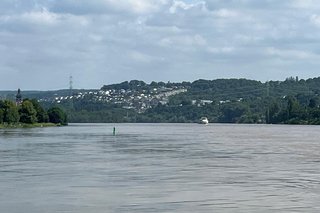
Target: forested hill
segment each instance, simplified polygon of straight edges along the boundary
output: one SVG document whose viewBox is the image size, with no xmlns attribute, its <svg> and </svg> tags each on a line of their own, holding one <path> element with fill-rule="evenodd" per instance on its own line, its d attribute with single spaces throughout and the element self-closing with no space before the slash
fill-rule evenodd
<svg viewBox="0 0 320 213">
<path fill-rule="evenodd" d="M 154 82 L 148 84 L 142 81 L 134 80 L 129 82 L 127 81 L 117 84 L 106 85 L 101 88 L 101 90 L 118 90 L 122 89 L 127 90 L 151 90 L 155 88 L 164 87 L 170 88 L 174 87 L 185 88 L 189 91 L 180 95 L 181 96 L 187 99 L 198 99 L 221 100 L 229 99 L 230 100 L 240 98 L 255 98 L 268 96 L 268 91 L 270 97 L 276 97 L 304 95 L 308 94 L 312 96 L 320 93 L 320 77 L 306 80 L 302 79 L 301 80 L 291 77 L 283 81 L 271 81 L 263 83 L 259 81 L 244 79 L 226 79 L 206 80 L 202 79 L 191 82 L 174 83 Z"/>
<path fill-rule="evenodd" d="M 243 123 L 279 123 L 302 124 L 320 124 L 319 96 L 320 90 L 320 78 L 315 78 L 306 80 L 290 77 L 283 81 L 277 81 L 261 82 L 253 80 L 241 79 L 233 79 L 199 80 L 192 82 L 173 83 L 155 82 L 148 84 L 142 81 L 137 80 L 110 85 L 105 85 L 100 89 L 115 99 L 110 98 L 100 110 L 93 110 L 89 108 L 84 109 L 82 104 L 81 114 L 75 103 L 75 110 L 71 114 L 73 121 L 78 121 L 87 122 L 91 121 L 116 122 L 197 122 L 200 117 L 205 116 L 209 118 L 210 122 Z"/>
<path fill-rule="evenodd" d="M 55 91 L 40 93 L 38 98 L 44 106 L 58 105 L 64 108 L 68 113 L 70 122 L 196 122 L 202 116 L 208 117 L 210 122 L 245 123 L 279 123 L 302 124 L 320 124 L 320 111 L 319 107 L 320 101 L 320 77 L 306 80 L 290 77 L 283 81 L 273 81 L 265 82 L 243 79 L 234 79 L 198 80 L 191 82 L 172 83 L 156 82 L 147 83 L 138 80 L 126 81 L 118 84 L 106 85 L 99 90 L 74 90 L 71 96 L 68 90 Z M 33 91 L 33 98 L 38 95 Z"/>
<path fill-rule="evenodd" d="M 259 81 L 243 79 L 228 79 L 206 80 L 198 80 L 186 85 L 188 85 L 188 92 L 183 94 L 183 95 L 189 99 L 200 99 L 221 100 L 243 98 L 255 98 L 268 96 L 275 98 L 292 95 L 294 96 L 305 95 L 307 94 L 317 96 L 320 92 L 320 78 L 317 78 L 305 80 L 300 80 L 291 77 L 283 81 L 271 81 L 264 83 L 262 83 Z"/>
<path fill-rule="evenodd" d="M 166 120 L 172 120 L 178 122 L 188 122 L 194 120 L 202 116 L 207 116 L 211 122 L 244 123 L 281 123 L 304 124 L 319 124 L 320 114 L 319 107 L 320 101 L 319 97 L 320 91 L 320 78 L 316 78 L 305 80 L 291 77 L 283 81 L 271 81 L 263 83 L 258 81 L 243 79 L 198 80 L 189 84 L 187 93 L 182 93 L 171 98 L 168 106 L 159 106 L 149 110 L 146 114 L 150 121 L 155 120 L 159 115 Z"/>
</svg>

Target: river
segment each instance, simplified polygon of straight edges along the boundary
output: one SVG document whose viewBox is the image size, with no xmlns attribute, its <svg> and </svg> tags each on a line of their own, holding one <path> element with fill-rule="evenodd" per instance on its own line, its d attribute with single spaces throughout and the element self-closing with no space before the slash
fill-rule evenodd
<svg viewBox="0 0 320 213">
<path fill-rule="evenodd" d="M 189 124 L 71 124 L 66 127 L 23 129 L 0 129 L 0 212 L 21 213 L 29 212 L 36 213 L 71 212 L 79 213 L 122 212 L 145 213 L 156 212 L 167 213 L 177 212 L 181 213 L 224 212 L 320 212 L 320 126 L 252 125 L 211 124 L 207 125 Z M 116 136 L 112 135 L 114 125 L 116 129 Z"/>
</svg>

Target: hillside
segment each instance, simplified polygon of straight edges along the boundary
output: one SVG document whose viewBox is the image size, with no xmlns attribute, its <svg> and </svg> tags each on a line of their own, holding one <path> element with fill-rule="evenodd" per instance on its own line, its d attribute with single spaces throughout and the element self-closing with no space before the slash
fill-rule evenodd
<svg viewBox="0 0 320 213">
<path fill-rule="evenodd" d="M 199 80 L 192 82 L 173 83 L 155 82 L 148 84 L 142 81 L 135 80 L 109 85 L 104 85 L 100 90 L 72 90 L 48 91 L 27 91 L 23 93 L 25 98 L 36 98 L 46 107 L 58 105 L 64 108 L 68 112 L 69 122 L 196 122 L 200 117 L 205 116 L 212 122 L 243 123 L 280 123 L 313 124 L 319 124 L 320 84 L 320 78 L 307 79 L 307 80 L 289 77 L 284 81 L 271 81 L 263 83 L 255 80 L 239 79 L 233 79 Z M 14 97 L 14 92 L 6 93 Z M 1 96 L 5 93 L 0 91 Z"/>
</svg>

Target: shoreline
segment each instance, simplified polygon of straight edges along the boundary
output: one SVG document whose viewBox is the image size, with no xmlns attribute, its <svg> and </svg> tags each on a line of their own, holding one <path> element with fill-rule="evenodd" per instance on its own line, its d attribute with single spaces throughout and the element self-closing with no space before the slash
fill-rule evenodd
<svg viewBox="0 0 320 213">
<path fill-rule="evenodd" d="M 37 123 L 31 124 L 21 123 L 17 123 L 15 124 L 0 124 L 0 129 L 6 129 L 23 128 L 36 128 L 51 127 L 55 127 L 64 126 L 60 124 L 48 123 Z"/>
</svg>

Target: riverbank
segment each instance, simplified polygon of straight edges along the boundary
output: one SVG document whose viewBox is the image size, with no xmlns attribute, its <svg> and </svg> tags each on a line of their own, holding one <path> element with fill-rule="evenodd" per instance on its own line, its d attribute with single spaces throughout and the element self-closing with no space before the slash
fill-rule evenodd
<svg viewBox="0 0 320 213">
<path fill-rule="evenodd" d="M 0 124 L 0 129 L 11 128 L 36 128 L 49 127 L 53 127 L 62 126 L 61 124 L 47 123 L 37 123 L 31 124 L 21 123 L 17 123 L 15 124 Z"/>
</svg>

